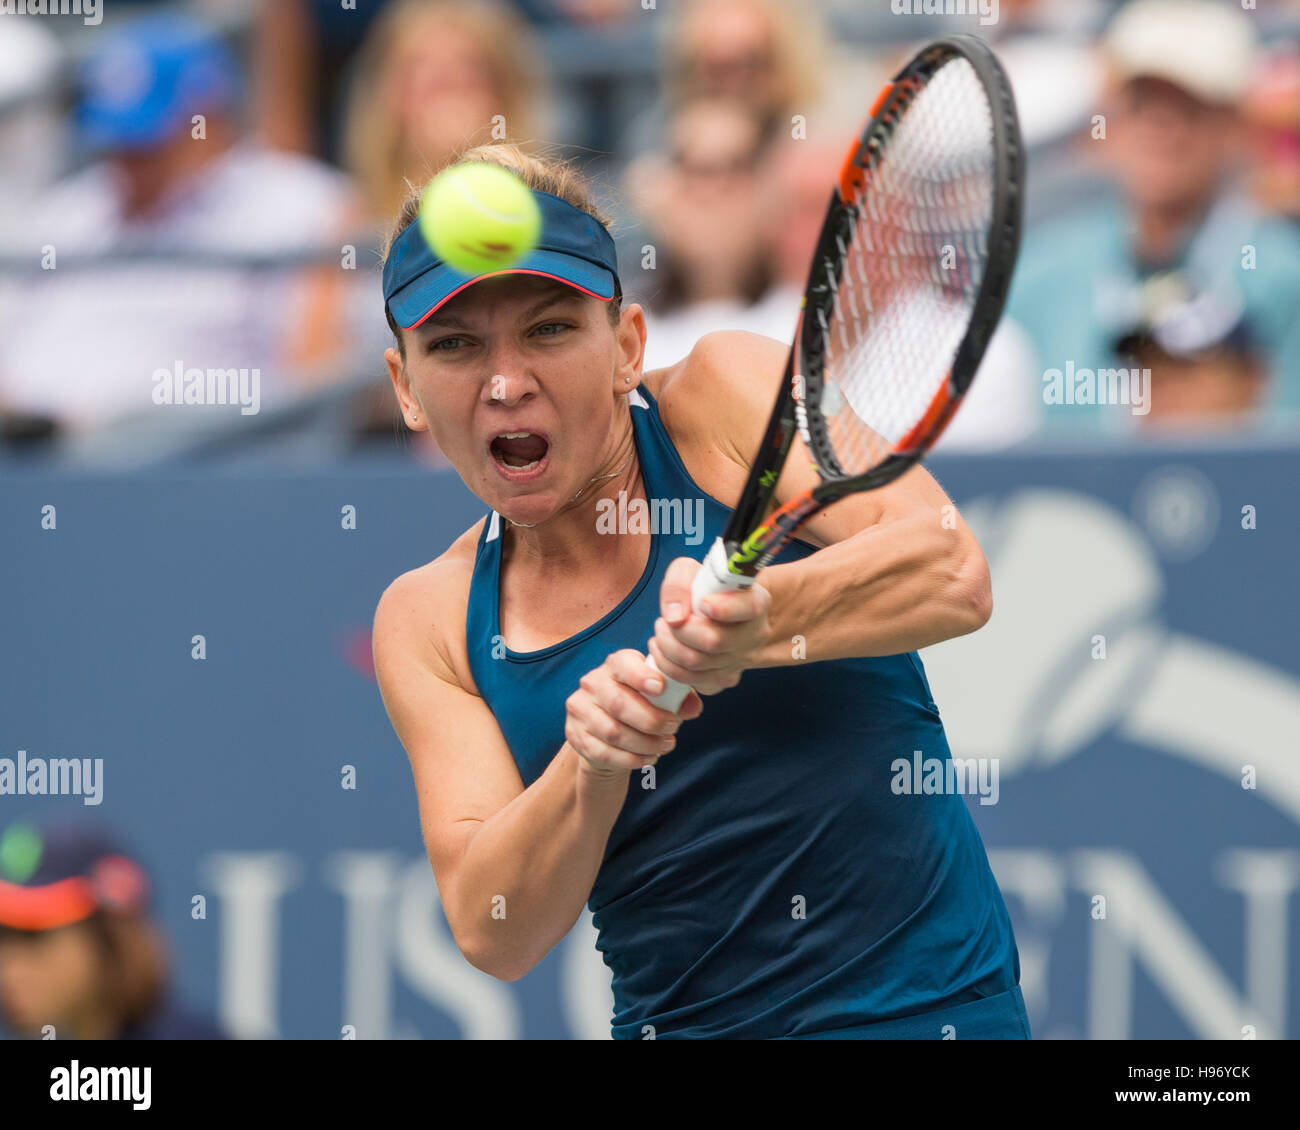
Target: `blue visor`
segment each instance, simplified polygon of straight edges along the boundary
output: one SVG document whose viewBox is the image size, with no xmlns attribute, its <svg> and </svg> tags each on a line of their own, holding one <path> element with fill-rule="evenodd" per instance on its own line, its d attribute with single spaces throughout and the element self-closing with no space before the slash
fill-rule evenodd
<svg viewBox="0 0 1300 1130">
<path fill-rule="evenodd" d="M 512 267 L 474 275 L 465 273 L 439 260 L 423 237 L 417 220 L 406 227 L 393 243 L 383 269 L 383 290 L 387 307 L 400 328 L 413 329 L 459 292 L 483 278 L 506 274 L 531 274 L 552 278 L 607 302 L 614 297 L 617 281 L 617 259 L 614 241 L 604 226 L 595 218 L 553 194 L 533 190 L 543 221 L 538 247 Z"/>
</svg>

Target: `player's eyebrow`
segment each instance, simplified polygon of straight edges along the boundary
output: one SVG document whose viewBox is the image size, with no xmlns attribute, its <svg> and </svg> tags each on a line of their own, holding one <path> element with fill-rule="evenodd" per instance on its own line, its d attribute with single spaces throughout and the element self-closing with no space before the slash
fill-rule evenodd
<svg viewBox="0 0 1300 1130">
<path fill-rule="evenodd" d="M 546 295 L 527 309 L 520 317 L 520 321 L 527 321 L 555 304 L 568 302 L 580 297 L 580 293 L 572 288 L 565 286 Z M 465 321 L 453 313 L 444 313 L 440 311 L 434 313 L 423 323 L 423 327 L 470 329 Z"/>
</svg>

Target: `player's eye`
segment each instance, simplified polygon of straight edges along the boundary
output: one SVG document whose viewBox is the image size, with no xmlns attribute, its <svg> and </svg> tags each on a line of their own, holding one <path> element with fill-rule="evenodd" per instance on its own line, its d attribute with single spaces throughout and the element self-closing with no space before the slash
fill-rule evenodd
<svg viewBox="0 0 1300 1130">
<path fill-rule="evenodd" d="M 539 325 L 534 331 L 534 333 L 549 337 L 558 336 L 565 330 L 572 328 L 571 324 L 560 322 L 549 322 Z"/>
<path fill-rule="evenodd" d="M 459 336 L 450 336 L 442 338 L 436 339 L 429 344 L 429 352 L 451 352 L 456 350 L 460 344 L 464 343 L 466 339 Z"/>
</svg>

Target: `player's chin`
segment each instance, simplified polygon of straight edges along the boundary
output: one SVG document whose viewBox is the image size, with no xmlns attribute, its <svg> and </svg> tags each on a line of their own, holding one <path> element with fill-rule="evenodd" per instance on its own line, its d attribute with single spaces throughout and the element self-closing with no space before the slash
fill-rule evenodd
<svg viewBox="0 0 1300 1130">
<path fill-rule="evenodd" d="M 493 504 L 493 508 L 509 523 L 516 526 L 533 527 L 541 525 L 553 517 L 558 510 L 558 506 L 548 502 L 544 505 L 521 504 L 521 502 L 530 503 L 534 500 L 508 499 Z"/>
<path fill-rule="evenodd" d="M 512 524 L 526 526 L 536 526 L 548 520 L 560 511 L 563 500 L 563 492 L 552 485 L 549 480 L 519 484 L 503 482 L 493 474 L 482 497 L 495 511 Z"/>
</svg>

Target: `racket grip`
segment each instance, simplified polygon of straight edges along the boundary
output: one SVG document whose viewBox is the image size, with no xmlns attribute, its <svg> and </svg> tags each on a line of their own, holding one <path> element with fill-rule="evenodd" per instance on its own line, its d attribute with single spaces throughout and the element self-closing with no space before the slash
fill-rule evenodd
<svg viewBox="0 0 1300 1130">
<path fill-rule="evenodd" d="M 754 577 L 731 573 L 727 568 L 728 555 L 723 540 L 719 537 L 712 546 L 694 580 L 691 591 L 692 609 L 699 613 L 702 600 L 712 593 L 745 589 L 752 585 Z M 678 682 L 665 675 L 665 690 L 655 696 L 647 696 L 650 702 L 665 710 L 676 712 L 689 692 L 690 686 Z M 647 656 L 649 664 L 653 669 L 658 670 L 653 657 Z"/>
</svg>

